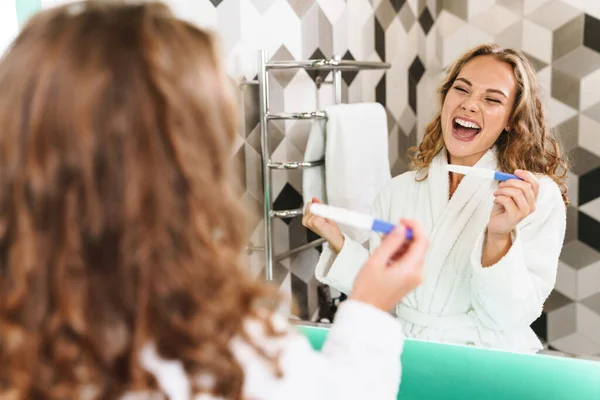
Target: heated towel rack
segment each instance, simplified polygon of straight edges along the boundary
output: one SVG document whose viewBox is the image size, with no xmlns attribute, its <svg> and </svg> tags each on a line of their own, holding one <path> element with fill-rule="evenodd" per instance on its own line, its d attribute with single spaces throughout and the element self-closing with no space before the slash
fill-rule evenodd
<svg viewBox="0 0 600 400">
<path fill-rule="evenodd" d="M 280 254 L 274 255 L 273 245 L 272 218 L 289 218 L 303 215 L 303 208 L 287 210 L 273 210 L 271 177 L 274 170 L 292 170 L 317 167 L 324 165 L 324 159 L 305 162 L 293 161 L 282 161 L 276 162 L 271 159 L 270 139 L 268 132 L 268 123 L 272 120 L 303 120 L 326 119 L 326 115 L 324 111 L 270 113 L 269 106 L 268 73 L 273 70 L 292 69 L 319 70 L 332 71 L 333 76 L 331 81 L 334 97 L 334 101 L 337 105 L 342 102 L 342 94 L 341 75 L 342 71 L 351 71 L 381 69 L 388 69 L 391 64 L 383 62 L 344 60 L 339 56 L 335 56 L 331 59 L 324 59 L 301 61 L 268 61 L 267 51 L 259 50 L 258 75 L 261 148 L 263 185 L 264 199 L 264 248 L 253 248 L 253 250 L 263 250 L 265 255 L 265 279 L 270 282 L 273 278 L 273 263 L 323 243 L 324 239 L 318 239 Z M 321 78 L 317 78 L 317 87 L 324 83 Z"/>
</svg>

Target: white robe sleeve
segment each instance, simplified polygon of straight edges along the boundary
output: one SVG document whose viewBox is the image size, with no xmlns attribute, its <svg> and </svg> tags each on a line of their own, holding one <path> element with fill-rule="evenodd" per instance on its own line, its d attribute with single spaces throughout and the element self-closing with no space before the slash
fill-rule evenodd
<svg viewBox="0 0 600 400">
<path fill-rule="evenodd" d="M 369 305 L 351 300 L 347 300 L 341 304 L 334 323 L 321 352 L 314 351 L 304 336 L 294 332 L 282 338 L 263 343 L 269 353 L 273 351 L 280 353 L 279 360 L 283 376 L 278 379 L 249 346 L 235 345 L 233 350 L 245 373 L 244 394 L 247 398 L 258 398 L 266 400 L 290 399 L 295 400 L 311 399 L 315 400 L 348 399 L 396 399 L 401 379 L 401 365 L 400 361 L 404 340 L 399 324 L 392 316 Z"/>
<path fill-rule="evenodd" d="M 514 331 L 528 327 L 541 315 L 543 305 L 555 285 L 559 257 L 563 243 L 566 226 L 566 210 L 557 185 L 547 177 L 541 179 L 536 210 L 529 219 L 524 220 L 512 235 L 513 243 L 506 255 L 494 265 L 483 269 L 481 262 L 485 232 L 480 235 L 471 254 L 473 273 L 471 285 L 472 289 L 472 304 L 477 315 L 483 324 L 493 329 L 505 331 Z"/>
<path fill-rule="evenodd" d="M 278 331 L 287 333 L 277 336 L 265 336 L 263 325 L 255 320 L 246 321 L 247 332 L 254 342 L 267 354 L 276 358 L 281 376 L 277 376 L 272 364 L 259 355 L 256 350 L 239 337 L 231 341 L 231 349 L 244 373 L 243 398 L 267 400 L 331 400 L 396 399 L 401 379 L 401 357 L 404 341 L 400 326 L 392 316 L 367 304 L 348 299 L 341 305 L 321 352 L 313 349 L 305 336 L 289 326 L 287 320 L 281 315 L 277 315 L 273 321 Z M 180 360 L 163 360 L 158 354 L 154 345 L 150 343 L 142 349 L 140 364 L 155 377 L 160 388 L 171 400 L 191 400 L 191 382 Z M 207 373 L 196 377 L 196 384 L 209 390 L 215 380 Z M 210 395 L 197 395 L 194 400 L 223 400 Z M 147 392 L 135 397 L 133 392 L 127 399 L 148 398 Z"/>
<path fill-rule="evenodd" d="M 379 246 L 381 239 L 381 235 L 372 231 L 367 242 L 367 247 L 344 234 L 344 244 L 340 252 L 337 254 L 331 249 L 327 243 L 323 245 L 323 250 L 319 260 L 315 268 L 315 275 L 317 280 L 346 294 L 350 294 L 356 276 L 368 258 L 371 251 Z M 386 219 L 386 204 L 388 203 L 387 194 L 383 191 L 377 197 L 372 208 L 372 217 Z"/>
</svg>

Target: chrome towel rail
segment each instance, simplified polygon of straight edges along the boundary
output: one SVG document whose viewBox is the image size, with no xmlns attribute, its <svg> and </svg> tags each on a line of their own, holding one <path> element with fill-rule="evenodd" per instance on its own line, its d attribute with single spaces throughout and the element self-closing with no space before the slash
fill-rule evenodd
<svg viewBox="0 0 600 400">
<path fill-rule="evenodd" d="M 268 61 L 268 54 L 264 51 L 260 51 L 258 58 L 259 69 L 257 79 L 259 90 L 259 103 L 262 169 L 264 200 L 263 216 L 264 220 L 264 247 L 256 248 L 249 247 L 248 251 L 256 250 L 265 252 L 265 278 L 268 282 L 273 279 L 273 268 L 274 262 L 287 258 L 307 249 L 319 246 L 325 242 L 322 238 L 289 250 L 279 255 L 274 255 L 272 218 L 291 218 L 303 215 L 303 207 L 290 210 L 273 210 L 273 197 L 271 179 L 273 171 L 282 170 L 290 170 L 319 167 L 324 165 L 324 160 L 318 160 L 305 162 L 291 161 L 275 162 L 271 160 L 270 138 L 268 133 L 268 122 L 274 120 L 304 120 L 327 119 L 325 111 L 270 113 L 269 108 L 269 98 L 268 71 L 286 69 L 325 70 L 333 71 L 331 81 L 334 97 L 335 104 L 342 103 L 342 86 L 341 75 L 342 71 L 377 70 L 390 68 L 390 64 L 385 62 L 342 60 L 340 56 L 334 55 L 332 59 L 309 60 L 303 61 Z M 323 83 L 321 78 L 317 83 L 318 88 Z M 247 82 L 251 84 L 255 82 Z"/>
</svg>

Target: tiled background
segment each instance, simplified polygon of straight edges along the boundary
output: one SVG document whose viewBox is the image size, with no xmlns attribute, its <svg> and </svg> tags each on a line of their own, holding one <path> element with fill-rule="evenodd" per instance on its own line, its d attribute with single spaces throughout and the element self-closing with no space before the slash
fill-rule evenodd
<svg viewBox="0 0 600 400">
<path fill-rule="evenodd" d="M 578 355 L 600 355 L 600 91 L 600 0 L 190 0 L 169 0 L 170 4 L 178 14 L 201 25 L 215 29 L 220 35 L 228 70 L 234 79 L 253 79 L 257 71 L 257 50 L 266 49 L 277 60 L 331 57 L 335 53 L 351 59 L 391 62 L 391 70 L 343 74 L 343 102 L 378 101 L 385 106 L 388 116 L 390 148 L 390 166 L 394 175 L 407 170 L 406 148 L 418 141 L 436 106 L 435 89 L 446 66 L 461 53 L 476 44 L 495 41 L 502 45 L 523 50 L 536 66 L 551 124 L 558 128 L 574 162 L 569 184 L 572 203 L 568 211 L 568 230 L 555 290 L 548 301 L 543 315 L 533 326 L 550 348 Z M 244 102 L 239 110 L 245 121 L 234 156 L 245 166 L 239 173 L 245 184 L 244 202 L 259 217 L 262 204 L 259 127 L 256 110 L 257 86 L 240 86 Z M 272 111 L 304 111 L 315 110 L 331 102 L 330 86 L 317 90 L 312 76 L 303 71 L 275 72 L 270 84 Z M 312 318 L 317 310 L 316 282 L 312 271 L 319 254 L 316 248 L 275 264 L 275 280 L 284 290 L 293 292 L 299 304 L 301 318 Z M 308 123 L 270 124 L 274 161 L 301 160 L 308 134 Z M 273 172 L 275 209 L 294 208 L 301 204 L 302 185 L 300 172 Z M 276 249 L 279 253 L 314 239 L 302 226 L 299 219 L 274 221 Z M 31 10 L 66 2 L 61 0 L 17 0 L 17 10 L 22 21 Z M 255 217 L 251 245 L 261 246 L 263 236 L 261 219 Z M 248 256 L 253 273 L 261 275 L 262 254 L 254 253 Z"/>
</svg>

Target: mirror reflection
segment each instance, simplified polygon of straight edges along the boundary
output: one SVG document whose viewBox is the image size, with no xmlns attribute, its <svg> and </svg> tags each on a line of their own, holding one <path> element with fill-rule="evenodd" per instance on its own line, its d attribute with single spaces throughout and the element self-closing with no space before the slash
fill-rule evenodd
<svg viewBox="0 0 600 400">
<path fill-rule="evenodd" d="M 403 218 L 421 221 L 431 241 L 424 267 L 422 284 L 402 300 L 394 311 L 407 337 L 442 342 L 468 344 L 505 350 L 534 353 L 544 348 L 530 326 L 541 314 L 543 305 L 554 286 L 566 226 L 567 186 L 567 159 L 552 130 L 548 129 L 534 68 L 522 53 L 494 45 L 482 45 L 468 51 L 453 63 L 439 89 L 441 109 L 428 125 L 421 143 L 411 154 L 413 169 L 390 180 L 377 193 L 371 213 L 375 219 L 398 222 Z M 335 222 L 311 213 L 309 202 L 303 220 L 304 225 L 328 241 L 316 267 L 316 277 L 324 283 L 347 294 L 369 253 L 379 246 L 381 235 L 372 233 L 365 249 L 359 242 L 341 231 Z M 448 166 L 459 166 L 458 172 L 449 171 Z M 515 174 L 502 176 L 493 172 Z"/>
<path fill-rule="evenodd" d="M 416 1 L 338 2 L 272 0 L 237 3 L 227 0 L 144 2 L 85 1 L 52 8 L 71 1 L 35 2 L 6 0 L 0 10 L 0 102 L 0 396 L 4 398 L 202 398 L 313 399 L 350 398 L 484 398 L 491 392 L 505 398 L 598 398 L 600 365 L 570 358 L 598 359 L 600 352 L 600 244 L 597 238 L 600 156 L 597 128 L 599 96 L 588 89 L 598 70 L 600 46 L 588 34 L 599 26 L 587 7 L 557 1 L 533 5 L 523 1 L 499 2 L 494 7 L 473 2 Z M 556 31 L 533 46 L 530 32 L 515 40 L 512 29 L 524 31 L 525 22 Z M 512 21 L 488 27 L 489 18 L 498 15 Z M 514 375 L 529 377 L 521 387 Z M 560 373 L 548 383 L 549 370 Z"/>
</svg>

